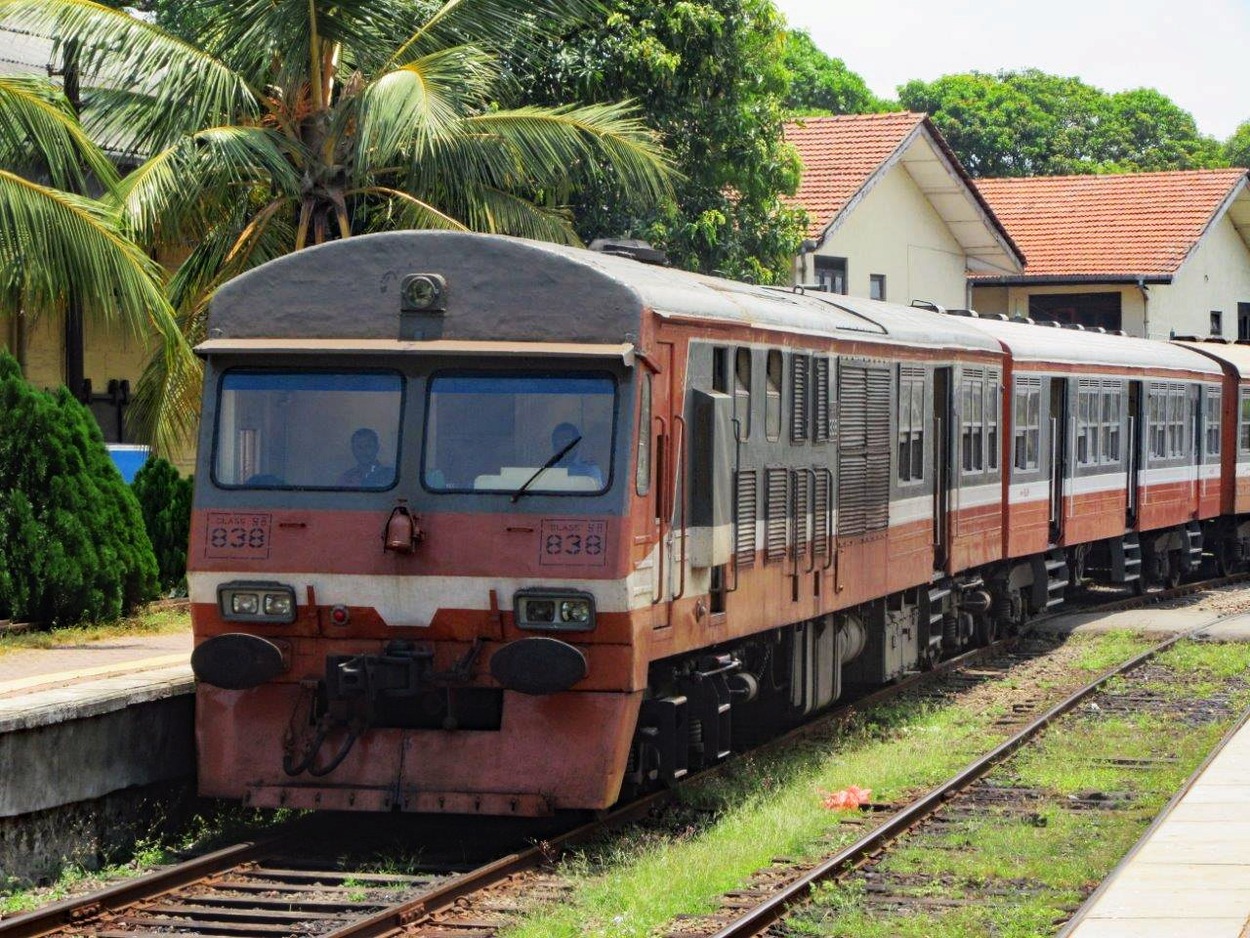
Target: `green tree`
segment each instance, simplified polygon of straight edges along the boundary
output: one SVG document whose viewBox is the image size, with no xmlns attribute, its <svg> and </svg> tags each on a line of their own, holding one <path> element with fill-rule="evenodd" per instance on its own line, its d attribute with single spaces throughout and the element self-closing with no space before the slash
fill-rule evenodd
<svg viewBox="0 0 1250 938">
<path fill-rule="evenodd" d="M 603 177 L 579 192 L 575 212 L 582 237 L 640 237 L 665 250 L 674 264 L 689 269 L 769 282 L 784 276 L 803 236 L 803 215 L 785 204 L 781 196 L 794 192 L 800 168 L 795 153 L 781 138 L 788 74 L 784 65 L 785 35 L 782 20 L 770 0 L 706 0 L 672 3 L 655 0 L 610 0 L 606 19 L 565 33 L 534 55 L 515 51 L 512 57 L 524 103 L 546 105 L 570 96 L 579 101 L 598 102 L 624 95 L 639 102 L 649 124 L 658 130 L 682 175 L 673 195 L 640 205 L 622 200 L 618 185 Z"/>
<path fill-rule="evenodd" d="M 875 113 L 891 110 L 894 105 L 875 96 L 861 77 L 847 68 L 843 60 L 831 57 L 817 47 L 808 33 L 802 30 L 788 30 L 785 41 L 784 66 L 790 74 L 789 89 L 784 101 L 787 110 L 800 115 L 848 114 Z"/>
<path fill-rule="evenodd" d="M 206 0 L 181 25 L 196 32 L 188 43 L 155 26 L 90 0 L 0 0 L 0 22 L 79 42 L 85 79 L 84 123 L 96 138 L 118 148 L 153 154 L 120 185 L 122 209 L 135 239 L 145 248 L 192 249 L 168 285 L 188 340 L 201 338 L 207 297 L 224 280 L 282 253 L 358 233 L 399 228 L 438 228 L 500 232 L 563 242 L 577 241 L 564 201 L 579 178 L 612 175 L 622 197 L 652 204 L 668 194 L 669 162 L 632 108 L 608 101 L 585 106 L 498 107 L 503 77 L 497 48 L 527 48 L 593 12 L 593 0 L 448 0 L 435 4 L 390 0 Z M 157 358 L 139 387 L 135 409 L 147 424 L 189 432 L 198 405 L 199 379 L 195 369 L 171 370 Z"/>
<path fill-rule="evenodd" d="M 87 410 L 63 388 L 52 394 L 36 390 L 22 378 L 15 358 L 0 352 L 0 617 L 53 625 L 116 618 L 155 595 L 157 566 L 136 499 L 109 458 L 98 426 Z"/>
<path fill-rule="evenodd" d="M 152 455 L 135 475 L 131 488 L 139 505 L 144 525 L 158 563 L 160 588 L 165 591 L 177 588 L 185 582 L 192 502 L 193 481 L 191 477 L 183 478 L 169 461 Z"/>
<path fill-rule="evenodd" d="M 1030 69 L 989 74 L 974 72 L 944 76 L 932 82 L 912 81 L 900 88 L 900 102 L 908 109 L 928 113 L 973 176 L 1049 175 L 1196 168 L 1223 165 L 1218 143 L 1199 134 L 1192 117 L 1159 92 L 1147 89 L 1109 94 L 1075 79 Z"/>
<path fill-rule="evenodd" d="M 1223 154 L 1229 165 L 1250 168 L 1250 120 L 1239 125 L 1235 131 L 1225 143 L 1223 149 Z"/>
<path fill-rule="evenodd" d="M 143 342 L 161 336 L 161 357 L 167 370 L 178 371 L 191 362 L 162 288 L 161 270 L 125 234 L 122 214 L 115 197 L 119 176 L 109 159 L 85 133 L 64 93 L 42 77 L 0 75 L 0 314 L 23 317 L 30 324 L 48 315 L 63 315 L 72 304 L 86 316 L 124 330 Z M 102 194 L 97 199 L 78 194 L 95 190 Z"/>
</svg>

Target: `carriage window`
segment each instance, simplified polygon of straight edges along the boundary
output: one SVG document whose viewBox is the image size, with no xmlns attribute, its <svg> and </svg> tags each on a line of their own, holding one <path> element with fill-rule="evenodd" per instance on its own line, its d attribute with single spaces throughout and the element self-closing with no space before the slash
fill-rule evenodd
<svg viewBox="0 0 1250 938">
<path fill-rule="evenodd" d="M 1250 453 L 1250 389 L 1239 389 L 1239 412 L 1240 420 L 1238 430 L 1238 448 L 1240 453 Z"/>
<path fill-rule="evenodd" d="M 740 348 L 736 350 L 735 369 L 734 415 L 738 422 L 739 439 L 744 441 L 750 439 L 751 427 L 751 398 L 752 354 L 749 348 Z"/>
<path fill-rule="evenodd" d="M 529 482 L 525 492 L 598 494 L 609 486 L 615 413 L 616 386 L 611 376 L 590 374 L 521 375 L 479 372 L 436 375 L 430 380 L 422 475 L 425 487 L 436 492 L 479 491 L 515 493 Z"/>
<path fill-rule="evenodd" d="M 1188 445 L 1186 427 L 1192 408 L 1185 385 L 1177 383 L 1152 383 L 1150 387 L 1150 455 L 1159 459 L 1177 458 L 1186 454 Z"/>
<path fill-rule="evenodd" d="M 1076 449 L 1076 461 L 1079 466 L 1088 466 L 1098 463 L 1098 446 L 1101 417 L 1101 405 L 1099 384 L 1095 381 L 1084 379 L 1079 382 L 1078 395 Z"/>
<path fill-rule="evenodd" d="M 276 489 L 389 489 L 396 483 L 404 381 L 399 373 L 231 371 L 222 376 L 214 440 L 213 479 L 219 486 Z"/>
<path fill-rule="evenodd" d="M 964 473 L 979 473 L 985 470 L 985 410 L 983 373 L 979 371 L 971 372 L 965 371 L 962 383 L 962 468 Z"/>
<path fill-rule="evenodd" d="M 1104 382 L 1102 389 L 1102 420 L 1101 461 L 1105 464 L 1114 464 L 1120 461 L 1121 428 L 1124 388 L 1121 382 Z"/>
<path fill-rule="evenodd" d="M 1000 449 L 999 426 L 1001 418 L 1001 409 L 1000 376 L 998 371 L 989 371 L 985 388 L 986 397 L 987 431 L 987 467 L 990 472 L 997 472 L 999 467 Z"/>
<path fill-rule="evenodd" d="M 1024 471 L 1036 470 L 1039 465 L 1040 425 L 1040 378 L 1023 378 L 1017 378 L 1014 397 L 1013 438 L 1014 455 L 1013 460 L 1016 469 Z"/>
<path fill-rule="evenodd" d="M 1217 386 L 1207 386 L 1205 396 L 1205 454 L 1209 456 L 1219 456 L 1221 445 L 1221 412 L 1222 396 L 1221 389 Z"/>
<path fill-rule="evenodd" d="M 767 353 L 766 370 L 766 420 L 765 431 L 767 440 L 776 442 L 780 437 L 781 423 L 782 356 L 780 350 L 771 350 Z"/>
<path fill-rule="evenodd" d="M 900 367 L 898 402 L 898 478 L 900 482 L 916 482 L 924 480 L 924 427 L 925 423 L 924 402 L 924 368 Z"/>
</svg>

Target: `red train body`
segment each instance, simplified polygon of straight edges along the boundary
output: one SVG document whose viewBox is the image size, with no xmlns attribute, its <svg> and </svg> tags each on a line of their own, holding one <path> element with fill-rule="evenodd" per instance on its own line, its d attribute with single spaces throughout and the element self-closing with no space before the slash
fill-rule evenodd
<svg viewBox="0 0 1250 938">
<path fill-rule="evenodd" d="M 838 296 L 753 287 L 651 267 L 626 258 L 489 236 L 425 232 L 361 237 L 298 253 L 244 275 L 218 292 L 211 310 L 189 573 L 194 625 L 201 792 L 266 806 L 523 814 L 608 806 L 626 789 L 674 780 L 837 700 L 846 685 L 876 685 L 990 637 L 1059 602 L 1070 584 L 1092 577 L 1125 584 L 1177 577 L 1210 553 L 1221 566 L 1240 562 L 1250 534 L 1250 356 L 1238 347 L 1156 342 L 953 315 Z"/>
</svg>

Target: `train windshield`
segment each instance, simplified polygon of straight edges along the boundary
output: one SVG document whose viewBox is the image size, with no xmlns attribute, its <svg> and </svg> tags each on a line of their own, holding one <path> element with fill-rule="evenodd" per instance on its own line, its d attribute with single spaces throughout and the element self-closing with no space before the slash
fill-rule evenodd
<svg viewBox="0 0 1250 938">
<path fill-rule="evenodd" d="M 617 385 L 611 376 L 597 374 L 513 375 L 480 372 L 435 375 L 430 381 L 422 476 L 427 489 L 438 492 L 496 492 L 500 493 L 597 494 L 609 488 Z"/>
<path fill-rule="evenodd" d="M 402 375 L 392 372 L 363 373 L 230 371 L 222 377 L 214 447 L 213 479 L 220 486 L 250 488 L 359 490 L 391 488 L 397 481 L 396 454 L 400 452 L 400 433 L 403 392 Z"/>
</svg>

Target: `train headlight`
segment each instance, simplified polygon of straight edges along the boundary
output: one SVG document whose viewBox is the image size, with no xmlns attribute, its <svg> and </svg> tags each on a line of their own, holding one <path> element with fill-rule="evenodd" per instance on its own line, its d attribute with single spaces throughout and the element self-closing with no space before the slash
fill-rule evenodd
<svg viewBox="0 0 1250 938">
<path fill-rule="evenodd" d="M 296 615 L 296 605 L 293 587 L 273 582 L 244 582 L 236 581 L 218 586 L 219 608 L 224 619 L 228 621 L 285 623 L 294 622 Z"/>
<path fill-rule="evenodd" d="M 558 631 L 585 631 L 595 628 L 595 607 L 594 598 L 591 594 L 579 591 L 537 588 L 518 591 L 514 597 L 514 610 L 517 627 L 524 629 Z"/>
</svg>

